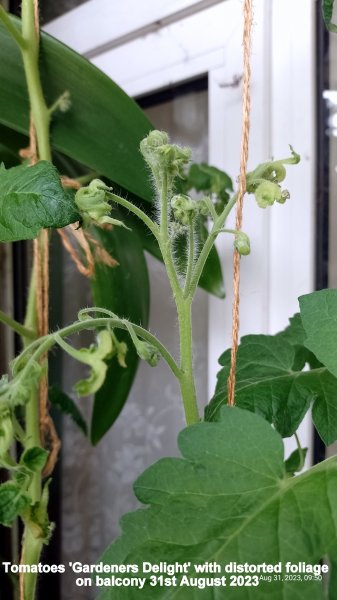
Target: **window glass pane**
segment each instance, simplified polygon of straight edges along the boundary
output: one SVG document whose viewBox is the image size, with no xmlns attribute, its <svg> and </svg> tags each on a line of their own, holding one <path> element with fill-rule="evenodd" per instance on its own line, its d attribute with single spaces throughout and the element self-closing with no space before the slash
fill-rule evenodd
<svg viewBox="0 0 337 600">
<path fill-rule="evenodd" d="M 50 21 L 77 7 L 85 2 L 87 0 L 44 0 L 40 2 L 40 11 L 43 24 Z"/>
</svg>

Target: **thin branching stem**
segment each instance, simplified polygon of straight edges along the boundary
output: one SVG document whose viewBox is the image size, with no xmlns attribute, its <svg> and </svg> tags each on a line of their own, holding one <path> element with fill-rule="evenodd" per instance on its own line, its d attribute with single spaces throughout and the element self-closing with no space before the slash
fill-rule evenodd
<svg viewBox="0 0 337 600">
<path fill-rule="evenodd" d="M 32 330 L 28 328 L 21 324 L 1 310 L 0 311 L 0 321 L 9 327 L 23 338 L 29 339 L 30 340 L 34 340 L 36 337 L 36 333 Z"/>
<path fill-rule="evenodd" d="M 138 207 L 132 203 L 125 199 L 111 192 L 107 192 L 106 194 L 108 198 L 112 199 L 115 202 L 137 216 L 148 228 L 152 233 L 158 241 L 159 235 L 159 228 L 157 224 L 152 221 L 150 217 L 143 211 Z"/>
<path fill-rule="evenodd" d="M 234 194 L 233 196 L 217 219 L 214 223 L 212 228 L 207 238 L 196 263 L 190 287 L 190 294 L 193 298 L 197 287 L 204 267 L 207 259 L 212 248 L 218 235 L 222 228 L 228 216 L 235 205 L 237 201 L 238 195 Z"/>
<path fill-rule="evenodd" d="M 52 333 L 46 336 L 40 338 L 24 351 L 25 355 L 30 352 L 29 358 L 24 369 L 29 369 L 31 364 L 40 360 L 57 342 L 57 336 L 63 339 L 84 330 L 88 330 L 99 329 L 105 327 L 128 330 L 128 326 L 125 319 L 120 319 L 114 315 L 113 317 L 91 318 L 80 320 L 64 328 L 58 330 L 56 334 Z M 175 376 L 180 380 L 181 372 L 177 364 L 171 354 L 159 340 L 152 334 L 140 326 L 132 323 L 130 324 L 137 335 L 157 348 L 159 352 L 170 368 Z M 85 309 L 86 312 L 110 312 L 96 307 L 90 309 Z M 82 316 L 86 313 L 81 311 Z M 18 358 L 21 360 L 23 355 Z"/>
</svg>

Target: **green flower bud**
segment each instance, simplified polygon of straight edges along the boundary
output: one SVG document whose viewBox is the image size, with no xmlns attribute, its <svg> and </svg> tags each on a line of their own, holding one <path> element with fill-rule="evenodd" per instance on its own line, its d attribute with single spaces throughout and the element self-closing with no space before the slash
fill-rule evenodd
<svg viewBox="0 0 337 600">
<path fill-rule="evenodd" d="M 65 91 L 60 97 L 58 101 L 58 107 L 60 111 L 64 113 L 68 111 L 71 107 L 71 97 L 69 91 Z"/>
<path fill-rule="evenodd" d="M 156 347 L 152 345 L 145 341 L 143 341 L 138 338 L 138 342 L 136 344 L 134 340 L 136 350 L 138 355 L 141 359 L 146 361 L 150 366 L 155 367 L 158 363 L 160 359 L 160 355 Z"/>
<path fill-rule="evenodd" d="M 180 194 L 174 196 L 171 200 L 171 207 L 173 211 L 174 217 L 177 222 L 185 226 L 189 224 L 190 220 L 194 218 L 198 213 L 198 206 L 197 202 L 193 201 L 190 197 L 185 195 Z"/>
<path fill-rule="evenodd" d="M 148 136 L 141 141 L 140 146 L 140 150 L 143 156 L 146 161 L 150 160 L 155 153 L 158 148 L 169 143 L 169 138 L 167 133 L 157 130 L 155 130 L 150 132 Z"/>
<path fill-rule="evenodd" d="M 183 176 L 184 166 L 188 164 L 191 156 L 191 150 L 188 148 L 183 148 L 174 144 L 170 144 L 168 135 L 164 132 L 153 130 L 140 144 L 140 150 L 145 160 L 151 169 L 156 178 L 163 178 L 166 174 L 172 179 L 177 176 Z"/>
<path fill-rule="evenodd" d="M 247 180 L 246 185 L 248 193 L 255 193 L 259 205 L 263 208 L 277 201 L 277 202 L 284 203 L 288 196 L 287 196 L 286 192 L 281 192 L 279 184 L 286 178 L 286 170 L 285 165 L 294 165 L 300 163 L 300 157 L 290 145 L 291 157 L 275 161 L 270 161 L 259 165 L 254 171 L 247 174 Z M 272 184 L 269 187 L 264 184 Z M 273 184 L 275 188 L 272 187 Z"/>
<path fill-rule="evenodd" d="M 196 202 L 198 211 L 200 215 L 205 216 L 209 216 L 210 212 L 210 210 L 208 204 L 208 200 L 210 200 L 206 198 L 202 198 Z"/>
<path fill-rule="evenodd" d="M 282 191 L 279 185 L 275 183 L 266 180 L 259 184 L 255 191 L 255 196 L 257 203 L 261 208 L 265 208 L 270 205 L 273 205 L 275 201 L 282 201 Z"/>
<path fill-rule="evenodd" d="M 83 226 L 86 227 L 93 222 L 100 224 L 110 224 L 123 227 L 128 229 L 121 221 L 114 219 L 109 216 L 112 209 L 111 205 L 105 200 L 107 191 L 108 192 L 112 190 L 99 179 L 92 180 L 88 186 L 80 188 L 75 195 L 75 203 L 79 210 L 83 221 Z"/>
<path fill-rule="evenodd" d="M 149 343 L 140 339 L 135 332 L 133 325 L 126 320 L 124 322 L 129 333 L 135 348 L 138 355 L 141 359 L 146 361 L 149 365 L 153 367 L 157 365 L 160 358 L 160 354 L 156 347 Z"/>
<path fill-rule="evenodd" d="M 286 175 L 286 170 L 284 166 L 281 162 L 275 162 L 273 165 L 273 169 L 272 174 L 274 182 L 279 183 L 280 183 L 285 179 Z"/>
<path fill-rule="evenodd" d="M 235 236 L 234 246 L 241 256 L 242 255 L 249 255 L 250 253 L 250 241 L 248 235 L 243 232 L 238 232 Z"/>
</svg>

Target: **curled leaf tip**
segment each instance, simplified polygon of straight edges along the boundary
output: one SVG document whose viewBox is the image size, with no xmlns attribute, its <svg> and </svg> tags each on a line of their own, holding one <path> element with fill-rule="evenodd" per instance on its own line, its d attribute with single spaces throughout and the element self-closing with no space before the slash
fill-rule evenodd
<svg viewBox="0 0 337 600">
<path fill-rule="evenodd" d="M 76 360 L 89 366 L 91 370 L 88 378 L 80 380 L 75 384 L 74 389 L 79 396 L 86 396 L 97 392 L 103 384 L 105 380 L 107 368 L 106 360 L 112 356 L 114 350 L 111 332 L 104 328 L 97 335 L 96 344 L 92 344 L 89 348 L 76 349 L 63 340 L 59 335 L 55 334 L 55 339 L 60 346 L 71 356 Z"/>
</svg>

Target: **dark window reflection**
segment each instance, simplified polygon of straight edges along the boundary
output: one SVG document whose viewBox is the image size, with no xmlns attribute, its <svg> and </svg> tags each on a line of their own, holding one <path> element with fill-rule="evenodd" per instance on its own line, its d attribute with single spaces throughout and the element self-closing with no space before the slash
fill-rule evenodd
<svg viewBox="0 0 337 600">
<path fill-rule="evenodd" d="M 42 20 L 45 23 L 52 20 L 77 7 L 85 2 L 87 0 L 40 0 L 40 9 Z"/>
</svg>

